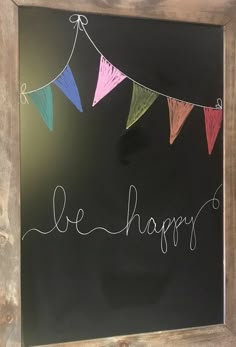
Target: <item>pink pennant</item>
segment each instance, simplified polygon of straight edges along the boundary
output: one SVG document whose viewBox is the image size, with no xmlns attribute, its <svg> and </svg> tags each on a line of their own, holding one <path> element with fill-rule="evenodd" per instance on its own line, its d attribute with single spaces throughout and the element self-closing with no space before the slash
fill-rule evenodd
<svg viewBox="0 0 236 347">
<path fill-rule="evenodd" d="M 102 56 L 101 55 L 99 72 L 97 85 L 93 102 L 93 106 L 94 106 L 105 96 L 127 77 L 115 67 L 111 64 Z"/>
<path fill-rule="evenodd" d="M 218 109 L 204 108 L 206 134 L 208 146 L 208 151 L 209 155 L 211 154 L 214 147 L 214 145 L 220 129 L 223 117 L 223 113 L 222 109 Z"/>
<path fill-rule="evenodd" d="M 184 102 L 168 97 L 169 112 L 170 124 L 170 144 L 174 144 L 173 143 L 179 134 L 188 116 L 192 109 L 193 109 L 194 105 L 189 103 Z"/>
</svg>

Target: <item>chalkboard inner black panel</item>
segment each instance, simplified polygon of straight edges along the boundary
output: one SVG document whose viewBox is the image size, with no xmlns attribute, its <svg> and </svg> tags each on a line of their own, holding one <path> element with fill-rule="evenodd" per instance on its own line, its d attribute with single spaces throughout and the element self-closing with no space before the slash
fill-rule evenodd
<svg viewBox="0 0 236 347">
<path fill-rule="evenodd" d="M 81 114 L 59 90 L 53 86 L 54 130 L 50 133 L 29 97 L 29 104 L 21 106 L 21 174 L 22 236 L 33 227 L 45 232 L 53 228 L 53 195 L 57 186 L 55 199 L 56 213 L 61 214 L 65 193 L 67 198 L 60 228 L 66 230 L 66 216 L 74 221 L 79 208 L 84 209 L 84 217 L 78 225 L 80 232 L 86 233 L 97 227 L 103 227 L 112 232 L 125 230 L 115 235 L 100 229 L 83 236 L 76 231 L 75 225 L 69 223 L 66 233 L 55 229 L 46 235 L 33 230 L 22 241 L 22 288 L 23 332 L 26 345 L 33 345 L 216 324 L 223 322 L 223 207 L 222 187 L 216 194 L 221 207 L 216 210 L 211 202 L 202 209 L 196 222 L 197 247 L 193 252 L 190 248 L 192 225 L 181 225 L 177 247 L 173 243 L 173 228 L 166 232 L 166 244 L 159 234 L 139 233 L 137 215 L 127 228 L 128 198 L 130 192 L 130 210 L 140 215 L 140 227 L 142 232 L 148 220 L 153 216 L 159 229 L 167 218 L 197 216 L 198 211 L 211 199 L 223 180 L 223 134 L 221 129 L 211 156 L 208 155 L 203 109 L 195 107 L 188 118 L 173 145 L 169 144 L 169 117 L 167 99 L 160 96 L 140 120 L 126 132 L 125 128 L 132 94 L 132 82 L 126 79 L 93 108 L 92 103 L 97 80 L 100 57 L 85 35 L 80 31 L 75 52 L 70 65 L 79 88 L 84 110 Z M 217 98 L 223 96 L 223 33 L 221 27 L 96 15 L 89 14 L 86 29 L 106 58 L 126 74 L 143 84 L 173 97 L 199 104 L 214 106 Z M 21 8 L 20 13 L 20 37 L 21 81 L 26 82 L 28 89 L 35 89 L 53 79 L 63 68 L 72 47 L 75 32 L 68 20 L 71 13 L 35 8 Z M 167 254 L 162 254 L 165 244 L 168 248 Z"/>
</svg>

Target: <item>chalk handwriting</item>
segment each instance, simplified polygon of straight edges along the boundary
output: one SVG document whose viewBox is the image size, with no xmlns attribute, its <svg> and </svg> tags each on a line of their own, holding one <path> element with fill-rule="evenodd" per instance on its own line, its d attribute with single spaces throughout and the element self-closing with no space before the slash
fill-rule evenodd
<svg viewBox="0 0 236 347">
<path fill-rule="evenodd" d="M 64 233 L 68 231 L 70 225 L 74 225 L 75 229 L 80 235 L 85 236 L 97 231 L 103 231 L 111 235 L 115 235 L 123 233 L 125 236 L 129 236 L 131 225 L 135 224 L 139 233 L 151 235 L 156 234 L 160 234 L 160 245 L 162 253 L 166 254 L 168 250 L 167 232 L 172 232 L 173 239 L 173 243 L 175 247 L 178 245 L 179 235 L 179 228 L 184 225 L 189 227 L 189 244 L 190 250 L 195 251 L 197 244 L 197 222 L 200 217 L 201 213 L 207 205 L 211 205 L 214 210 L 218 210 L 220 206 L 220 201 L 216 196 L 222 185 L 220 185 L 215 192 L 212 198 L 205 202 L 200 208 L 194 216 L 186 217 L 181 216 L 175 217 L 169 217 L 159 223 L 152 217 L 149 218 L 143 230 L 141 226 L 141 216 L 136 212 L 138 200 L 138 192 L 135 186 L 131 185 L 129 189 L 128 195 L 127 214 L 125 226 L 119 230 L 110 230 L 104 227 L 99 226 L 87 231 L 82 231 L 79 224 L 83 220 L 85 213 L 83 209 L 79 208 L 74 219 L 72 219 L 65 215 L 65 210 L 67 201 L 67 197 L 65 189 L 59 185 L 54 190 L 52 203 L 53 221 L 52 228 L 48 230 L 41 230 L 36 228 L 32 228 L 25 232 L 22 238 L 22 240 L 30 233 L 34 231 L 43 235 L 47 235 L 55 231 L 62 233 Z M 56 204 L 59 198 L 62 203 L 60 209 Z M 63 221 L 64 227 L 61 226 Z"/>
</svg>

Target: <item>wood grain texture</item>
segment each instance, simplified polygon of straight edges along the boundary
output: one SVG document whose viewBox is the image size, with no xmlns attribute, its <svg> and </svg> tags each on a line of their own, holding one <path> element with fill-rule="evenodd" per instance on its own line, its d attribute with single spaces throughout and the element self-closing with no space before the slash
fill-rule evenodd
<svg viewBox="0 0 236 347">
<path fill-rule="evenodd" d="M 168 20 L 202 23 L 223 25 L 229 21 L 235 8 L 235 0 L 88 0 L 22 0 L 13 0 L 20 6 L 35 6 L 66 10 L 70 11 L 96 13 L 124 16 L 130 16 Z"/>
<path fill-rule="evenodd" d="M 225 259 L 226 281 L 226 298 L 225 307 L 226 313 L 225 322 L 229 328 L 236 334 L 236 156 L 235 152 L 236 146 L 236 21 L 232 20 L 225 28 L 225 93 L 224 97 L 225 101 L 224 110 L 224 170 L 225 175 L 224 179 L 225 197 L 224 195 L 225 208 L 224 215 L 225 245 Z"/>
<path fill-rule="evenodd" d="M 18 14 L 17 7 L 12 1 L 6 0 L 1 0 L 0 15 L 0 123 L 0 347 L 15 347 L 20 346 L 20 245 L 19 192 L 19 127 L 18 78 Z"/>
<path fill-rule="evenodd" d="M 231 333 L 224 325 L 215 326 L 196 329 L 188 329 L 164 332 L 119 337 L 115 337 L 103 339 L 83 341 L 78 342 L 54 344 L 45 346 L 36 346 L 39 347 L 174 347 L 235 347 L 236 343 L 235 337 Z"/>
</svg>

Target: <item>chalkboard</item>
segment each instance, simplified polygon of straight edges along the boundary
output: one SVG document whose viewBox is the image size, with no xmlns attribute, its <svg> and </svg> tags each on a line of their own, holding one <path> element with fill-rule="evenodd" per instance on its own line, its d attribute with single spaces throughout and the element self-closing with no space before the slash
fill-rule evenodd
<svg viewBox="0 0 236 347">
<path fill-rule="evenodd" d="M 88 14 L 84 17 L 70 16 L 74 13 L 38 8 L 21 8 L 20 13 L 20 74 L 22 86 L 21 125 L 21 206 L 22 242 L 22 299 L 23 333 L 26 346 L 200 326 L 223 323 L 223 140 L 222 123 L 210 155 L 207 139 L 205 108 L 194 105 L 174 142 L 170 144 L 170 105 L 167 97 L 160 95 L 139 119 L 127 129 L 127 119 L 130 111 L 135 82 L 173 98 L 198 105 L 220 109 L 223 92 L 223 27 L 143 19 Z M 65 68 L 75 40 L 76 26 L 72 22 L 77 18 L 83 19 L 70 63 L 70 68 L 79 93 L 81 105 L 76 104 L 53 81 L 48 98 L 53 96 L 53 122 L 40 116 L 39 93 L 24 94 L 26 90 L 36 90 L 52 81 Z M 128 76 L 92 107 L 97 84 L 101 57 L 97 49 L 117 70 Z M 89 38 L 83 30 L 85 24 Z"/>
</svg>

